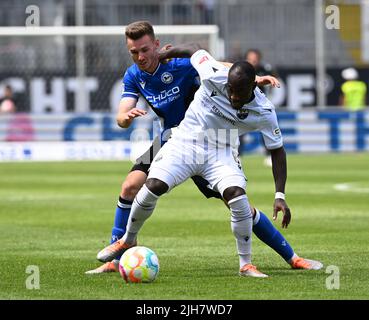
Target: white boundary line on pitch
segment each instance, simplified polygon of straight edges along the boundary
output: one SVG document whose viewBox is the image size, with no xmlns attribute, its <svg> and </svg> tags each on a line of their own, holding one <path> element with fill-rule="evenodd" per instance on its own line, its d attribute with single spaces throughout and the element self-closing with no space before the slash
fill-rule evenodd
<svg viewBox="0 0 369 320">
<path fill-rule="evenodd" d="M 368 187 L 364 187 L 356 186 L 358 184 L 365 183 L 366 182 L 349 182 L 347 183 L 334 184 L 334 186 L 333 186 L 335 190 L 344 192 L 363 193 L 369 193 L 369 185 Z"/>
</svg>

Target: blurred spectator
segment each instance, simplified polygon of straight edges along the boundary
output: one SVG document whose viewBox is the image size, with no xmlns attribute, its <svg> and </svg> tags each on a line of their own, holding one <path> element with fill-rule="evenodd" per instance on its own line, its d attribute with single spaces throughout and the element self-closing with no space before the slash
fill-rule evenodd
<svg viewBox="0 0 369 320">
<path fill-rule="evenodd" d="M 245 60 L 247 61 L 254 66 L 257 75 L 260 76 L 271 75 L 275 77 L 278 77 L 277 73 L 272 67 L 270 64 L 264 64 L 262 61 L 262 53 L 257 49 L 250 49 L 246 52 L 245 56 Z M 259 86 L 259 88 L 267 95 L 267 97 L 270 92 L 271 87 Z"/>
<path fill-rule="evenodd" d="M 263 64 L 262 61 L 262 53 L 257 49 L 250 49 L 246 52 L 245 56 L 245 60 L 254 66 L 254 67 L 256 71 L 256 75 L 260 76 L 271 75 L 277 78 L 277 74 L 270 64 Z M 264 160 L 264 165 L 269 166 L 267 167 L 272 167 L 272 163 L 270 151 L 264 146 L 266 156 Z M 265 94 L 267 97 L 270 93 L 271 87 L 265 86 L 259 86 L 259 87 Z"/>
<path fill-rule="evenodd" d="M 16 112 L 16 107 L 15 102 L 13 96 L 13 91 L 10 85 L 6 85 L 5 88 L 3 97 L 0 98 L 0 113 L 12 113 Z"/>
<path fill-rule="evenodd" d="M 340 99 L 340 104 L 346 109 L 350 111 L 356 111 L 364 109 L 366 104 L 366 97 L 367 87 L 365 82 L 358 80 L 359 76 L 357 70 L 353 68 L 347 68 L 342 71 L 342 76 L 346 81 L 342 84 L 341 89 L 342 93 Z"/>
</svg>

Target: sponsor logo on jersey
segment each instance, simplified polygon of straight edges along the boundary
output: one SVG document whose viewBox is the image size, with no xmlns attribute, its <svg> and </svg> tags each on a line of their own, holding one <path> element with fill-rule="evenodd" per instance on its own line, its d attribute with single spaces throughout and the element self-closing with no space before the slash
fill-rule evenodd
<svg viewBox="0 0 369 320">
<path fill-rule="evenodd" d="M 155 103 L 163 100 L 167 98 L 177 94 L 180 92 L 180 88 L 177 86 L 176 86 L 172 88 L 166 91 L 166 90 L 161 91 L 160 94 L 159 94 L 155 96 L 146 96 L 146 99 L 150 102 Z"/>
<path fill-rule="evenodd" d="M 161 81 L 166 84 L 168 84 L 172 83 L 173 79 L 173 75 L 172 74 L 168 72 L 164 72 L 161 77 Z"/>
<path fill-rule="evenodd" d="M 280 135 L 280 130 L 281 129 L 277 128 L 273 130 L 273 134 L 276 136 Z"/>
<path fill-rule="evenodd" d="M 140 81 L 139 83 L 143 90 L 145 88 L 146 82 L 144 81 Z"/>
<path fill-rule="evenodd" d="M 248 117 L 249 111 L 246 109 L 242 109 L 242 108 L 238 110 L 237 113 L 237 117 L 242 120 L 246 119 Z"/>
<path fill-rule="evenodd" d="M 216 106 L 212 106 L 212 107 L 211 111 L 217 115 L 218 116 L 229 122 L 233 125 L 235 125 L 235 120 L 229 118 L 224 115 Z"/>
<path fill-rule="evenodd" d="M 201 59 L 200 57 L 199 64 L 203 64 L 202 63 L 209 60 L 208 56 L 203 56 Z"/>
</svg>

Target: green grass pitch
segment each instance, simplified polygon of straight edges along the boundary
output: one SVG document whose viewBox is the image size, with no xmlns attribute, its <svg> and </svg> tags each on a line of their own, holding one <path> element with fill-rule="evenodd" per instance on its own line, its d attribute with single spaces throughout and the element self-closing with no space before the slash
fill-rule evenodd
<svg viewBox="0 0 369 320">
<path fill-rule="evenodd" d="M 118 273 L 93 276 L 83 274 L 87 270 L 99 266 L 95 253 L 108 244 L 120 185 L 131 166 L 130 162 L 3 163 L 0 166 L 0 299 L 220 299 L 369 299 L 369 154 L 333 154 L 329 155 L 288 155 L 287 201 L 292 211 L 292 222 L 287 230 L 280 228 L 281 215 L 275 223 L 298 254 L 304 257 L 321 260 L 325 269 L 318 271 L 292 270 L 277 254 L 254 237 L 253 242 L 253 263 L 270 276 L 266 279 L 242 278 L 238 276 L 238 258 L 226 208 L 219 200 L 205 200 L 190 180 L 161 198 L 153 215 L 146 223 L 139 236 L 139 244 L 152 248 L 158 254 L 161 269 L 157 280 L 150 284 L 125 284 Z M 274 185 L 271 170 L 263 166 L 261 155 L 243 157 L 244 169 L 248 177 L 248 195 L 251 202 L 271 218 L 274 190 Z M 26 268 L 30 265 L 38 266 L 40 273 L 40 288 L 32 290 L 26 288 L 27 277 Z M 339 289 L 328 289 L 326 284 L 331 282 L 326 267 L 333 265 L 339 268 Z M 337 183 L 343 190 L 336 191 Z"/>
</svg>

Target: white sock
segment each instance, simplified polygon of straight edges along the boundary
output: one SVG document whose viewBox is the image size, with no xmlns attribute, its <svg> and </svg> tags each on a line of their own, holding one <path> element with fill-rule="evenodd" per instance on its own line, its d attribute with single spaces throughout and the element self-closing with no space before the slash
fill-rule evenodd
<svg viewBox="0 0 369 320">
<path fill-rule="evenodd" d="M 242 195 L 233 199 L 228 202 L 231 212 L 231 228 L 234 235 L 236 239 L 236 243 L 239 256 L 240 268 L 246 264 L 251 263 L 251 254 L 252 232 L 253 219 L 252 218 L 252 212 L 246 195 Z"/>
<path fill-rule="evenodd" d="M 156 205 L 156 203 L 159 197 L 154 194 L 144 185 L 137 194 L 133 202 L 130 215 L 129 220 L 127 224 L 127 229 L 125 234 L 123 237 L 123 241 L 129 244 L 133 244 L 137 238 L 137 234 L 143 225 L 146 220 L 150 217 Z"/>
<path fill-rule="evenodd" d="M 253 225 L 255 225 L 259 222 L 260 218 L 260 213 L 258 209 L 256 207 L 255 209 L 255 215 L 253 219 Z"/>
</svg>

